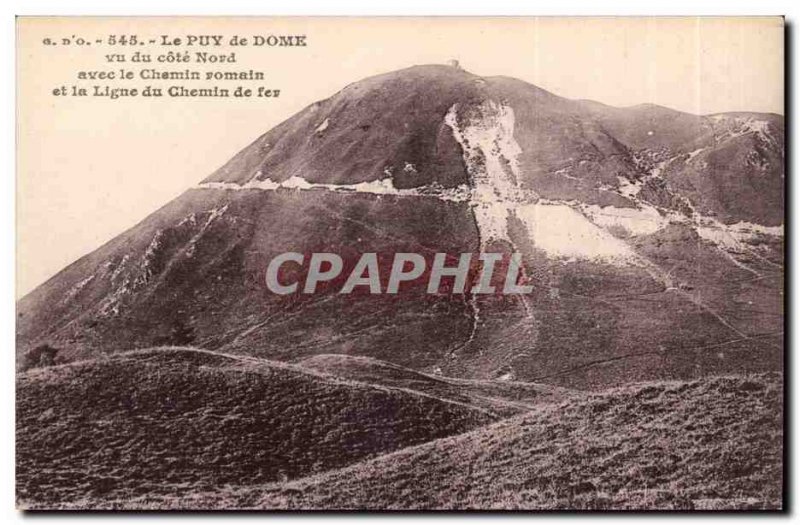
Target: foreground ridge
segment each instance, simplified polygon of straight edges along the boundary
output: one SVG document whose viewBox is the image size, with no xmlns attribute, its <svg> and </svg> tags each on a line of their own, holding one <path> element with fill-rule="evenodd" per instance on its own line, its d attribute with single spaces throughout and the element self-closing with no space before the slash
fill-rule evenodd
<svg viewBox="0 0 800 525">
<path fill-rule="evenodd" d="M 549 392 L 533 385 L 498 382 L 478 384 L 424 375 L 386 363 L 344 356 L 321 356 L 293 365 L 264 366 L 263 362 L 186 349 L 165 349 L 125 354 L 101 363 L 81 363 L 24 374 L 19 392 L 21 419 L 16 438 L 20 444 L 19 501 L 26 508 L 143 509 L 559 509 L 688 509 L 779 508 L 781 504 L 782 454 L 782 376 L 774 373 L 637 384 L 595 393 Z M 318 455 L 310 475 L 297 455 L 283 457 L 274 438 L 232 430 L 280 414 L 263 403 L 278 399 L 268 392 L 282 392 L 288 378 L 295 389 L 321 406 L 335 406 L 336 390 L 352 385 L 348 400 L 359 403 L 359 424 L 383 432 L 365 404 L 375 387 L 397 400 L 416 399 L 423 412 L 433 409 L 424 419 L 406 418 L 410 406 L 392 414 L 393 436 L 416 436 L 402 448 L 380 449 L 379 441 L 361 439 L 362 459 L 348 451 L 346 427 L 308 427 L 320 407 L 293 400 L 291 431 L 323 437 L 330 458 Z M 46 440 L 53 450 L 60 450 L 59 440 L 45 432 L 53 416 L 94 441 L 63 439 L 72 457 L 86 459 L 34 467 L 27 454 Z M 90 408 L 74 406 L 81 394 L 74 389 L 103 369 L 132 377 L 132 383 L 106 381 Z M 202 451 L 198 437 L 186 441 L 187 432 L 206 434 L 222 423 L 229 432 L 214 447 L 213 457 Z M 504 395 L 510 409 L 501 421 L 469 406 L 477 399 L 486 399 L 490 388 L 496 408 Z M 152 432 L 166 424 L 175 430 L 139 449 L 128 425 L 136 423 Z M 202 391 L 188 398 L 172 387 L 185 388 L 184 379 L 208 378 Z M 435 416 L 444 407 L 450 431 L 433 421 L 437 433 L 425 435 L 428 417 Z M 162 386 L 156 392 L 143 384 L 139 371 L 159 376 Z M 236 409 L 216 412 L 223 391 Z M 134 406 L 116 408 L 108 402 L 120 394 Z M 351 463 L 341 468 L 329 461 L 346 453 Z M 48 398 L 49 408 L 43 411 L 30 402 Z M 509 403 L 527 388 L 527 402 Z M 437 406 L 442 396 L 461 400 Z M 146 406 L 162 406 L 159 410 L 140 413 Z M 381 400 L 382 413 L 394 406 Z M 250 395 L 239 397 L 240 383 Z M 310 383 L 299 382 L 301 377 L 318 378 Z M 262 377 L 271 387 L 258 386 Z M 42 389 L 59 395 L 42 396 Z M 96 370 L 86 377 L 87 365 Z M 198 406 L 186 405 L 194 397 Z"/>
</svg>

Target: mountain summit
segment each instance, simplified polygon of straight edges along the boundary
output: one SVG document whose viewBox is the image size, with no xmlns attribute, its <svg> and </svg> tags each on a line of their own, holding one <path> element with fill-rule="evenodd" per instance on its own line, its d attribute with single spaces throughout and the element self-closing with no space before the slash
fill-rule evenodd
<svg viewBox="0 0 800 525">
<path fill-rule="evenodd" d="M 167 343 L 294 362 L 322 354 L 346 354 L 376 358 L 416 370 L 462 377 L 531 380 L 589 389 L 647 379 L 687 378 L 718 372 L 750 372 L 780 369 L 782 357 L 784 122 L 778 115 L 749 113 L 696 116 L 653 105 L 616 108 L 594 102 L 565 99 L 517 79 L 477 76 L 453 66 L 418 66 L 362 80 L 308 107 L 261 136 L 202 182 L 105 245 L 67 267 L 18 302 L 18 356 L 45 342 L 70 361 Z M 534 293 L 514 297 L 402 294 L 395 297 L 327 294 L 275 296 L 263 285 L 266 266 L 275 255 L 286 252 L 334 252 L 353 263 L 363 253 L 520 252 Z"/>
</svg>

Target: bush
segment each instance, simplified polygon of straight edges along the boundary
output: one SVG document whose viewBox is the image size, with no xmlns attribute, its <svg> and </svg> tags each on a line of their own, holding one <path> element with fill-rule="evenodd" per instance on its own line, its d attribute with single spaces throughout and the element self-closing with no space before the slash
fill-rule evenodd
<svg viewBox="0 0 800 525">
<path fill-rule="evenodd" d="M 40 368 L 60 364 L 66 361 L 58 355 L 59 349 L 46 344 L 42 344 L 26 351 L 22 358 L 21 369 L 24 371 L 34 368 Z"/>
</svg>

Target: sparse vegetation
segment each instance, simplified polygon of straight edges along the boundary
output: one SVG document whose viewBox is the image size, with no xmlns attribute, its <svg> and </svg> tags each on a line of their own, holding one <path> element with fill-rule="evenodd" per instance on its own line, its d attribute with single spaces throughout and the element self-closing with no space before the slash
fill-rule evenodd
<svg viewBox="0 0 800 525">
<path fill-rule="evenodd" d="M 488 380 L 472 380 L 430 375 L 390 363 L 362 356 L 351 356 L 336 354 L 322 354 L 305 359 L 299 362 L 301 366 L 329 374 L 362 382 L 422 392 L 440 398 L 467 404 L 485 409 L 502 416 L 507 416 L 529 411 L 543 403 L 553 403 L 581 394 L 575 391 L 548 385 L 510 381 Z"/>
<path fill-rule="evenodd" d="M 334 379 L 288 365 L 250 358 L 239 358 L 203 351 L 173 348 L 125 353 L 106 359 L 32 370 L 17 377 L 17 494 L 20 505 L 30 508 L 54 508 L 84 499 L 90 509 L 109 499 L 209 491 L 225 486 L 283 481 L 348 465 L 379 454 L 469 430 L 497 419 L 477 408 L 411 392 Z"/>
<path fill-rule="evenodd" d="M 243 492 L 254 498 L 254 508 L 413 509 L 774 509 L 782 507 L 782 391 L 780 374 L 709 378 L 703 380 L 635 385 L 553 405 L 461 435 L 410 448 L 345 469 L 291 483 Z M 227 493 L 227 505 L 238 501 Z"/>
<path fill-rule="evenodd" d="M 33 370 L 18 376 L 18 502 L 26 508 L 139 509 L 323 508 L 328 509 L 730 509 L 782 507 L 782 376 L 768 374 L 640 384 L 599 393 L 573 393 L 556 403 L 535 404 L 528 412 L 499 421 L 478 407 L 437 397 L 425 376 L 374 361 L 362 363 L 346 375 L 361 377 L 360 381 L 337 379 L 292 365 L 186 349 L 162 349 L 122 354 L 109 359 Z M 337 364 L 340 374 L 351 360 L 325 355 L 315 366 Z M 535 385 L 517 384 L 505 392 L 536 391 Z M 473 382 L 464 381 L 464 399 L 476 395 Z M 445 382 L 443 393 L 452 398 L 457 382 Z M 429 390 L 424 393 L 408 388 L 410 379 Z"/>
</svg>

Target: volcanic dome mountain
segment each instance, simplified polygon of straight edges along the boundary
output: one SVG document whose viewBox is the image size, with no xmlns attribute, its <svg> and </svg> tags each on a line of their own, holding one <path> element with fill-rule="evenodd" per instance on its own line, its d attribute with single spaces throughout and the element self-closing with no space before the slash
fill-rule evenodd
<svg viewBox="0 0 800 525">
<path fill-rule="evenodd" d="M 593 102 L 566 99 L 514 78 L 478 76 L 451 66 L 419 66 L 358 81 L 328 99 L 313 104 L 257 139 L 199 184 L 111 241 L 72 264 L 18 302 L 18 355 L 46 342 L 72 360 L 170 343 L 284 361 L 298 361 L 322 354 L 345 354 L 374 358 L 424 372 L 471 378 L 502 378 L 593 388 L 651 379 L 688 378 L 714 373 L 767 371 L 781 369 L 783 328 L 784 121 L 775 114 L 737 113 L 696 116 L 653 105 L 616 108 Z M 436 253 L 519 252 L 533 292 L 525 296 L 431 294 L 412 285 L 397 295 L 337 294 L 336 282 L 314 294 L 274 295 L 264 285 L 265 268 L 275 255 L 288 252 L 337 252 L 351 268 L 362 252 L 377 252 L 382 259 L 399 252 Z"/>
</svg>

